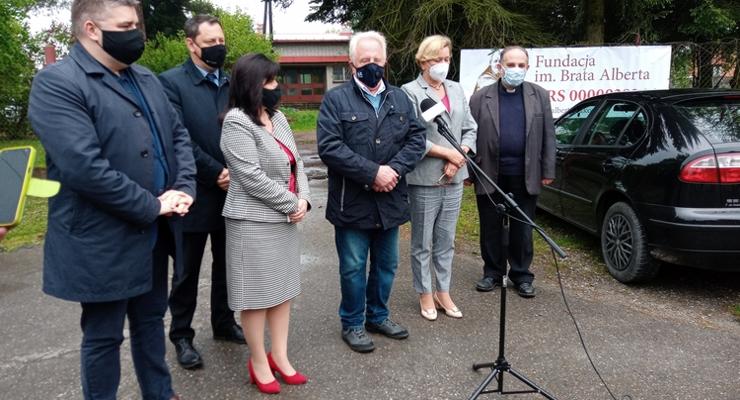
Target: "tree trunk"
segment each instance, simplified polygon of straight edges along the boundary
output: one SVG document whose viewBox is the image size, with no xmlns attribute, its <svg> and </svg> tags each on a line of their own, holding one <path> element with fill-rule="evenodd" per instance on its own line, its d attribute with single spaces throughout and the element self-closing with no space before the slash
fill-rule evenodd
<svg viewBox="0 0 740 400">
<path fill-rule="evenodd" d="M 589 44 L 603 44 L 604 40 L 604 22 L 605 0 L 583 0 L 584 14 L 584 19 L 586 27 L 585 36 L 585 41 Z"/>
</svg>

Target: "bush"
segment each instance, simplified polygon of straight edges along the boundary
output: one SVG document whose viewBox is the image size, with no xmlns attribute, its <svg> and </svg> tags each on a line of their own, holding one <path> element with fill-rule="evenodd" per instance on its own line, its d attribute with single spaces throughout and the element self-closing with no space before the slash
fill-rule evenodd
<svg viewBox="0 0 740 400">
<path fill-rule="evenodd" d="M 147 41 L 144 53 L 137 63 L 145 66 L 157 74 L 161 73 L 182 63 L 188 58 L 189 54 L 186 46 L 183 32 L 179 32 L 177 36 L 169 37 L 160 32 L 154 39 Z"/>
</svg>

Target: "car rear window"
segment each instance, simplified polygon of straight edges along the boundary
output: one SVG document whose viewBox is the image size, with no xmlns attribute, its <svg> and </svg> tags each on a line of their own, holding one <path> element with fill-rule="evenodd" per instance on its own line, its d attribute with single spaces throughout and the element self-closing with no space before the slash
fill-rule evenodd
<svg viewBox="0 0 740 400">
<path fill-rule="evenodd" d="M 740 96 L 726 96 L 680 102 L 673 106 L 680 112 L 689 119 L 696 128 L 712 143 L 723 143 L 740 142 Z"/>
</svg>

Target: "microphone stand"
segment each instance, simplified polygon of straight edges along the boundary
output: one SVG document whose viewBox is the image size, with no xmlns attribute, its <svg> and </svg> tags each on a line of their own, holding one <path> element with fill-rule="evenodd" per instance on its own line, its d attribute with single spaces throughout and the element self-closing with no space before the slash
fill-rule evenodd
<svg viewBox="0 0 740 400">
<path fill-rule="evenodd" d="M 469 398 L 469 400 L 477 399 L 481 394 L 498 393 L 502 395 L 514 394 L 537 393 L 550 400 L 557 400 L 556 397 L 537 385 L 525 376 L 513 368 L 510 363 L 505 357 L 505 343 L 506 309 L 508 267 L 502 279 L 501 292 L 499 341 L 498 356 L 494 362 L 480 363 L 473 364 L 474 371 L 484 368 L 491 368 L 490 372 Z M 543 229 L 533 222 L 529 216 L 520 209 L 517 203 L 496 184 L 466 153 L 457 142 L 447 128 L 443 121 L 437 124 L 439 133 L 461 154 L 466 158 L 467 162 L 476 172 L 478 177 L 482 177 L 501 195 L 504 200 L 504 204 L 494 204 L 498 213 L 502 216 L 502 243 L 504 260 L 507 260 L 510 235 L 510 221 L 511 213 L 515 211 L 518 219 L 534 228 L 560 258 L 566 258 L 565 252 L 545 233 Z M 504 391 L 504 373 L 508 373 L 529 387 L 530 390 Z M 498 382 L 496 389 L 485 390 L 494 379 Z"/>
</svg>

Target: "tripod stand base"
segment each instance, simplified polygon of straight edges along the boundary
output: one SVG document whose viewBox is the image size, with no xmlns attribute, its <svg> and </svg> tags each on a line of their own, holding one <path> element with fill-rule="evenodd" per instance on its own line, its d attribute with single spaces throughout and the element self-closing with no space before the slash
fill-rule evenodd
<svg viewBox="0 0 740 400">
<path fill-rule="evenodd" d="M 557 400 L 557 398 L 534 383 L 525 376 L 512 368 L 508 361 L 502 358 L 492 363 L 481 363 L 473 365 L 473 369 L 476 371 L 482 368 L 491 368 L 491 372 L 488 375 L 469 398 L 469 400 L 477 399 L 481 394 L 498 393 L 503 395 L 514 394 L 519 394 L 534 393 L 542 395 L 545 399 Z M 511 391 L 504 391 L 503 382 L 503 377 L 504 373 L 509 373 L 530 388 L 529 390 Z M 492 390 L 485 390 L 494 379 L 497 381 L 497 388 Z"/>
</svg>

